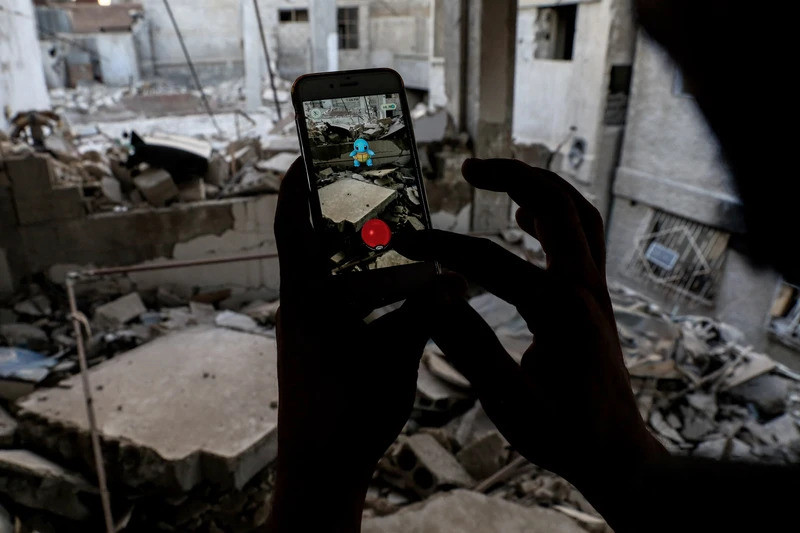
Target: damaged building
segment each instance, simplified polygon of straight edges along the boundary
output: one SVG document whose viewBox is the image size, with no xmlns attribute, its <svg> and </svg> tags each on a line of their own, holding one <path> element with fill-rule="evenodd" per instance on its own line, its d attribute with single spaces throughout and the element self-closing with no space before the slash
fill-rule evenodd
<svg viewBox="0 0 800 533">
<path fill-rule="evenodd" d="M 408 89 L 411 125 L 387 107 L 399 101 L 391 95 L 334 102 L 307 111 L 320 199 L 330 227 L 358 230 L 378 212 L 399 227 L 423 227 L 425 196 L 435 228 L 479 235 L 540 266 L 546 259 L 539 243 L 516 226 L 508 196 L 474 189 L 461 179 L 460 166 L 467 157 L 513 157 L 560 174 L 592 202 L 606 220 L 610 296 L 639 412 L 657 439 L 674 454 L 777 464 L 800 462 L 800 287 L 770 270 L 753 268 L 744 252 L 741 203 L 716 145 L 681 74 L 662 51 L 636 28 L 631 0 L 405 0 L 401 1 L 243 0 L 42 1 L 0 0 L 0 295 L 0 531 L 101 531 L 109 507 L 115 531 L 247 532 L 265 523 L 275 479 L 278 395 L 276 330 L 280 280 L 273 224 L 280 181 L 300 153 L 290 98 L 291 81 L 302 72 L 389 66 L 401 73 Z M 472 386 L 432 341 L 422 353 L 412 416 L 381 460 L 367 492 L 363 531 L 378 533 L 411 531 L 425 523 L 458 524 L 461 531 L 608 532 L 611 528 L 576 488 L 560 477 L 530 463 L 512 448 L 485 413 Z M 473 286 L 469 303 L 495 331 L 504 348 L 518 361 L 533 339 L 516 308 Z M 332 268 L 346 271 L 401 264 L 407 259 L 392 251 L 343 262 L 342 246 L 329 250 Z M 426 190 L 416 190 L 410 148 L 401 136 L 412 126 Z M 355 167 L 350 153 L 359 138 L 375 152 L 373 164 Z M 330 489 L 330 480 L 320 480 L 320 493 Z"/>
</svg>

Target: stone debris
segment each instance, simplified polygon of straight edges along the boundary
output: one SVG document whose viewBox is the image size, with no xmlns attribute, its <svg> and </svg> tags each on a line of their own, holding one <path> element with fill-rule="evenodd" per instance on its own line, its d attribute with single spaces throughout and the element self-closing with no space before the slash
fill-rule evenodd
<svg viewBox="0 0 800 533">
<path fill-rule="evenodd" d="M 26 450 L 0 450 L 0 492 L 9 496 L 17 503 L 34 509 L 38 509 L 74 520 L 81 521 L 86 519 L 93 513 L 87 503 L 96 501 L 97 490 L 78 474 L 67 470 L 57 464 Z"/>
<path fill-rule="evenodd" d="M 138 293 L 133 292 L 106 304 L 99 306 L 95 311 L 95 320 L 99 322 L 104 322 L 108 324 L 117 326 L 122 325 L 134 319 L 146 311 L 146 309 Z"/>
<path fill-rule="evenodd" d="M 583 529 L 572 519 L 557 511 L 538 507 L 525 507 L 500 498 L 486 496 L 479 493 L 462 490 L 457 490 L 434 497 L 419 504 L 407 507 L 390 516 L 369 518 L 363 522 L 362 533 L 406 533 L 410 532 L 441 533 L 483 533 L 492 532 L 515 533 L 586 533 Z"/>
</svg>

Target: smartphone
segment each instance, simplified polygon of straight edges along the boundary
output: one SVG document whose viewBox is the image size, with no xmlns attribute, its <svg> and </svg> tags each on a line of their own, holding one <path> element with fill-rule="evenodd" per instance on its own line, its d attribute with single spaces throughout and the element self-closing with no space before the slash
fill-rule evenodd
<svg viewBox="0 0 800 533">
<path fill-rule="evenodd" d="M 293 83 L 292 92 L 300 143 L 308 177 L 312 223 L 321 238 L 323 253 L 321 260 L 329 282 L 353 300 L 368 300 L 378 305 L 402 299 L 413 289 L 433 278 L 440 271 L 437 263 L 412 261 L 395 250 L 391 243 L 398 234 L 431 228 L 430 217 L 403 80 L 396 71 L 386 68 L 302 75 Z"/>
</svg>

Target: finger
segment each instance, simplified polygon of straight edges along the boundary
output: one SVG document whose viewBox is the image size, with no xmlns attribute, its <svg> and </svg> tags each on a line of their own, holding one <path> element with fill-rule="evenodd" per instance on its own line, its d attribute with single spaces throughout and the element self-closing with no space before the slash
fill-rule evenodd
<svg viewBox="0 0 800 533">
<path fill-rule="evenodd" d="M 497 191 L 507 192 L 520 207 L 524 228 L 535 228 L 537 237 L 542 243 L 548 256 L 548 261 L 553 269 L 585 275 L 591 272 L 590 267 L 598 271 L 603 271 L 605 259 L 605 248 L 602 221 L 598 211 L 573 187 L 554 173 L 529 166 L 519 161 L 508 159 L 494 159 L 488 160 L 470 159 L 465 162 L 462 169 L 465 179 L 477 187 Z"/>
<path fill-rule="evenodd" d="M 298 159 L 290 166 L 281 183 L 276 211 L 274 227 L 276 242 L 278 249 L 282 283 L 292 279 L 302 280 L 308 277 L 317 261 L 316 237 L 310 221 L 308 181 L 302 157 Z"/>
<path fill-rule="evenodd" d="M 438 230 L 425 230 L 399 235 L 395 238 L 395 246 L 401 254 L 415 260 L 437 260 L 444 266 L 465 276 L 506 301 L 518 306 L 530 301 L 532 295 L 539 292 L 545 281 L 546 273 L 542 270 L 488 239 L 479 238 Z"/>
<path fill-rule="evenodd" d="M 521 368 L 505 350 L 492 329 L 472 307 L 462 299 L 454 299 L 448 302 L 441 302 L 436 311 L 439 318 L 433 322 L 432 338 L 448 359 L 471 383 L 487 413 L 508 439 L 513 440 L 513 428 L 521 425 L 517 423 L 511 423 L 517 412 L 529 403 L 525 400 L 530 396 L 531 386 Z"/>
</svg>

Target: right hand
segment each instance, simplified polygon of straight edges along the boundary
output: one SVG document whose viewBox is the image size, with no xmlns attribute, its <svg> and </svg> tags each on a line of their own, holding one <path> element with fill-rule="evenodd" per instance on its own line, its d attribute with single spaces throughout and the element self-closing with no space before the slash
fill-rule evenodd
<svg viewBox="0 0 800 533">
<path fill-rule="evenodd" d="M 486 412 L 513 447 L 532 462 L 561 475 L 587 494 L 597 494 L 599 501 L 612 482 L 624 483 L 644 463 L 667 453 L 662 446 L 650 435 L 637 409 L 623 358 L 605 277 L 605 250 L 603 224 L 600 214 L 581 194 L 556 174 L 512 160 L 469 160 L 462 167 L 463 176 L 475 187 L 508 193 L 520 207 L 516 215 L 520 227 L 540 241 L 547 255 L 547 269 L 538 268 L 489 240 L 435 230 L 422 232 L 396 239 L 396 247 L 407 257 L 440 261 L 442 265 L 463 275 L 517 307 L 536 339 L 526 351 L 519 365 L 511 358 L 487 323 L 463 300 L 451 300 L 433 326 L 433 340 L 473 385 Z"/>
</svg>

